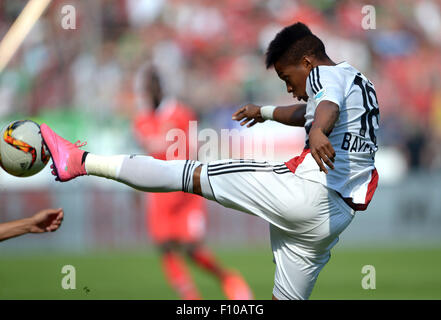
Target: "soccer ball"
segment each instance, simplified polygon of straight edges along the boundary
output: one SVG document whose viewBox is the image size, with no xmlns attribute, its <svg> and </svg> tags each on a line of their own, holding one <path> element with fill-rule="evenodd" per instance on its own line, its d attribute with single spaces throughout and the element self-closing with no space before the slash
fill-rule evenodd
<svg viewBox="0 0 441 320">
<path fill-rule="evenodd" d="M 9 124 L 1 131 L 0 142 L 0 164 L 3 169 L 10 174 L 19 177 L 28 177 L 34 175 L 42 170 L 46 165 L 50 159 L 50 155 L 45 144 L 42 139 L 39 125 L 33 121 L 27 120 L 19 120 Z"/>
</svg>

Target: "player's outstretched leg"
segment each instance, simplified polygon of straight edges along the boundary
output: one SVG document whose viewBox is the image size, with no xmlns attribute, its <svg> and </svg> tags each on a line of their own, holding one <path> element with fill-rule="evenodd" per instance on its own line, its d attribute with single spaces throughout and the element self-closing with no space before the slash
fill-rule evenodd
<svg viewBox="0 0 441 320">
<path fill-rule="evenodd" d="M 186 160 L 174 160 L 168 161 L 158 160 L 148 156 L 130 156 L 126 155 L 108 156 L 100 156 L 92 154 L 80 149 L 78 144 L 74 144 L 59 136 L 45 124 L 40 125 L 42 136 L 47 146 L 53 160 L 52 173 L 57 177 L 56 180 L 63 182 L 68 181 L 82 175 L 93 175 L 115 180 L 126 184 L 138 190 L 149 192 L 171 192 L 178 191 L 193 192 L 193 173 L 200 163 L 196 161 Z"/>
</svg>

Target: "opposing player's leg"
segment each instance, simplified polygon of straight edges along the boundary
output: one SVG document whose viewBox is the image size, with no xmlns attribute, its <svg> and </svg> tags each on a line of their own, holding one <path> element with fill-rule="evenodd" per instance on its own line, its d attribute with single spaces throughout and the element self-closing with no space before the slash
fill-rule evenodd
<svg viewBox="0 0 441 320">
<path fill-rule="evenodd" d="M 216 259 L 210 250 L 209 250 L 204 246 L 200 243 L 185 243 L 183 245 L 185 249 L 186 254 L 198 267 L 209 273 L 213 275 L 220 280 L 226 275 L 226 271 L 220 264 Z"/>
<path fill-rule="evenodd" d="M 200 300 L 201 298 L 189 271 L 186 265 L 185 259 L 180 255 L 179 247 L 175 242 L 170 241 L 159 244 L 158 246 L 160 250 L 162 266 L 165 276 L 169 284 L 178 295 L 180 299 L 187 300 Z"/>
<path fill-rule="evenodd" d="M 52 172 L 57 177 L 56 180 L 64 182 L 85 175 L 93 175 L 115 180 L 126 184 L 138 190 L 149 192 L 173 192 L 178 191 L 193 192 L 193 172 L 201 163 L 197 161 L 185 160 L 176 160 L 168 161 L 158 160 L 149 156 L 134 155 L 100 156 L 92 154 L 80 149 L 77 144 L 73 144 L 58 135 L 45 124 L 40 126 L 42 136 L 51 155 L 53 161 Z"/>
</svg>

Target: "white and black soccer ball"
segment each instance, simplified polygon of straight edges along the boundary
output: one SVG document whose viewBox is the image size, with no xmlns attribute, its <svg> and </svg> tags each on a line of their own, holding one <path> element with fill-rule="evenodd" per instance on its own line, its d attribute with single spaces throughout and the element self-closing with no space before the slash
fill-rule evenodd
<svg viewBox="0 0 441 320">
<path fill-rule="evenodd" d="M 40 126 L 32 120 L 18 120 L 10 123 L 2 129 L 0 140 L 0 164 L 3 169 L 10 174 L 19 177 L 28 177 L 36 174 L 44 168 L 50 159 L 50 155 L 40 133 Z"/>
</svg>

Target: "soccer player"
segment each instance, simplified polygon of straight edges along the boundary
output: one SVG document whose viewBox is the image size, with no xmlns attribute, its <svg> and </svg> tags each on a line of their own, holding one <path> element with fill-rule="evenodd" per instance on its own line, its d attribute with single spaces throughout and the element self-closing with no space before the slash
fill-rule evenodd
<svg viewBox="0 0 441 320">
<path fill-rule="evenodd" d="M 42 210 L 36 213 L 36 214 L 29 218 L 12 221 L 4 223 L 0 223 L 0 241 L 6 240 L 15 237 L 25 234 L 30 233 L 36 233 L 53 232 L 57 230 L 60 226 L 62 222 L 64 214 L 62 208 L 58 209 L 48 209 Z"/>
<path fill-rule="evenodd" d="M 203 164 L 195 160 L 181 160 L 165 161 L 146 156 L 100 156 L 88 153 L 59 136 L 45 124 L 41 125 L 42 135 L 51 153 L 53 161 L 53 173 L 58 181 L 67 181 L 82 175 L 95 175 L 115 180 L 146 192 L 162 192 L 183 191 L 200 195 L 226 206 L 259 216 L 270 223 L 270 239 L 276 267 L 273 292 L 273 299 L 308 299 L 319 274 L 330 258 L 330 250 L 337 243 L 340 233 L 351 223 L 356 211 L 365 211 L 373 196 L 379 180 L 374 161 L 377 149 L 378 105 L 373 84 L 361 73 L 346 62 L 336 64 L 327 55 L 322 41 L 301 22 L 282 29 L 269 45 L 266 56 L 266 67 L 274 67 L 279 78 L 285 82 L 289 94 L 306 102 L 284 107 L 247 105 L 237 111 L 232 117 L 243 125 L 251 126 L 269 119 L 293 126 L 303 126 L 307 132 L 305 148 L 302 154 L 284 163 L 244 160 L 220 160 Z"/>
<path fill-rule="evenodd" d="M 147 229 L 154 243 L 159 249 L 165 276 L 172 287 L 178 294 L 181 299 L 190 300 L 200 299 L 200 295 L 181 255 L 182 251 L 198 266 L 214 275 L 221 283 L 225 296 L 232 300 L 245 300 L 252 299 L 252 293 L 245 281 L 237 272 L 227 271 L 218 263 L 211 252 L 202 244 L 206 228 L 206 215 L 205 200 L 198 195 L 180 192 L 146 194 L 147 198 L 146 217 Z M 163 91 L 161 81 L 158 70 L 151 64 L 147 62 L 139 71 L 136 80 L 140 111 L 136 116 L 134 122 L 134 130 L 136 138 L 148 154 L 157 159 L 166 160 L 167 151 L 174 142 L 167 142 L 166 135 L 170 129 L 181 130 L 188 138 L 189 122 L 197 119 L 194 113 L 182 103 L 172 98 L 168 98 Z M 183 144 L 179 149 L 187 151 L 182 154 L 170 154 L 175 159 L 187 159 L 189 144 L 181 140 Z"/>
</svg>

